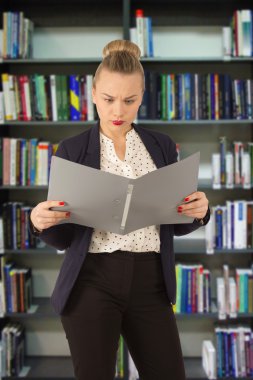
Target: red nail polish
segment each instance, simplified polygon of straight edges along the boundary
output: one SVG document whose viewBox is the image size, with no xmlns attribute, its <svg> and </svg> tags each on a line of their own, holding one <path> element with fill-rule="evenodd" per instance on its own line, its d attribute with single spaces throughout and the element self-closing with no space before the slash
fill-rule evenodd
<svg viewBox="0 0 253 380">
<path fill-rule="evenodd" d="M 64 202 L 59 202 L 59 205 L 64 205 Z"/>
<path fill-rule="evenodd" d="M 179 206 L 178 209 L 179 213 L 180 212 L 182 211 L 182 207 Z"/>
<path fill-rule="evenodd" d="M 189 197 L 187 197 L 183 200 L 188 201 L 189 201 Z"/>
<path fill-rule="evenodd" d="M 178 213 L 183 213 L 181 212 L 183 211 L 178 209 Z"/>
<path fill-rule="evenodd" d="M 70 212 L 67 212 L 66 215 L 66 217 L 69 217 L 70 216 Z"/>
</svg>

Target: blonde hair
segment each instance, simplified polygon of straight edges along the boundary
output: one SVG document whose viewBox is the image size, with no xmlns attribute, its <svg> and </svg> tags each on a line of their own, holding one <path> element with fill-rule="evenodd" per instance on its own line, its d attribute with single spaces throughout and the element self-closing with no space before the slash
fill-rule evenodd
<svg viewBox="0 0 253 380">
<path fill-rule="evenodd" d="M 126 40 L 115 40 L 110 42 L 104 47 L 102 53 L 103 59 L 98 67 L 94 76 L 93 83 L 93 87 L 95 88 L 97 80 L 102 70 L 105 69 L 111 72 L 114 72 L 126 74 L 140 73 L 142 78 L 143 86 L 143 91 L 145 87 L 145 82 L 144 71 L 142 65 L 140 61 L 141 52 L 139 47 L 134 43 L 130 41 Z"/>
</svg>

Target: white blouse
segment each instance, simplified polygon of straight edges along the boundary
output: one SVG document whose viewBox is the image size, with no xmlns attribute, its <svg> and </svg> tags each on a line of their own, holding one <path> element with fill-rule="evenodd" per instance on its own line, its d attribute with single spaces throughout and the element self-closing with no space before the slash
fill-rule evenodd
<svg viewBox="0 0 253 380">
<path fill-rule="evenodd" d="M 120 160 L 117 155 L 114 148 L 114 144 L 112 140 L 101 133 L 100 134 L 101 162 L 101 170 L 126 177 L 131 178 L 137 178 L 149 172 L 156 170 L 156 166 L 137 132 L 133 128 L 126 134 L 126 151 L 124 161 Z M 135 252 L 146 252 L 151 251 L 160 252 L 160 245 L 159 226 L 150 226 L 145 228 L 137 230 L 125 235 L 121 235 L 105 231 L 94 229 L 91 240 L 89 251 L 93 253 L 108 252 L 119 250 Z"/>
</svg>

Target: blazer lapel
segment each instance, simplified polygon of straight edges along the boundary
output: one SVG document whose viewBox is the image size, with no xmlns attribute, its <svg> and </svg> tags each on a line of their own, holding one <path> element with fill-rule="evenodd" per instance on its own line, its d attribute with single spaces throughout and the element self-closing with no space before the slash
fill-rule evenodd
<svg viewBox="0 0 253 380">
<path fill-rule="evenodd" d="M 88 166 L 96 169 L 100 169 L 100 143 L 99 126 L 99 122 L 97 122 L 97 124 L 90 129 L 90 136 L 87 149 L 87 155 L 86 153 L 84 164 Z"/>
<path fill-rule="evenodd" d="M 152 134 L 147 133 L 144 129 L 135 124 L 133 124 L 134 129 L 139 135 L 155 163 L 158 169 L 166 165 L 166 162 L 164 157 L 160 146 L 157 141 Z M 99 124 L 99 120 L 96 125 L 92 127 L 90 131 L 90 135 L 87 150 L 87 155 L 86 153 L 84 164 L 88 166 L 96 169 L 100 169 L 100 145 Z"/>
<path fill-rule="evenodd" d="M 144 129 L 135 124 L 133 124 L 133 126 L 135 130 L 139 135 L 143 142 L 146 148 L 150 154 L 153 160 L 157 167 L 158 168 L 160 168 L 166 165 L 166 161 L 164 156 L 162 152 L 161 146 L 159 145 L 157 141 L 152 134 L 147 133 Z"/>
</svg>

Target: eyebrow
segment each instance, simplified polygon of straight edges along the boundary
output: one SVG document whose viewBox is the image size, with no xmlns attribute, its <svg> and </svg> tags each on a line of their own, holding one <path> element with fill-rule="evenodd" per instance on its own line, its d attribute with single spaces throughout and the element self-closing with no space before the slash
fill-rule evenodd
<svg viewBox="0 0 253 380">
<path fill-rule="evenodd" d="M 132 95 L 128 97 L 124 98 L 126 99 L 130 99 L 134 97 L 137 97 L 139 95 L 135 94 L 133 95 Z M 115 98 L 114 97 L 106 93 L 102 93 L 102 94 L 111 98 Z"/>
</svg>

